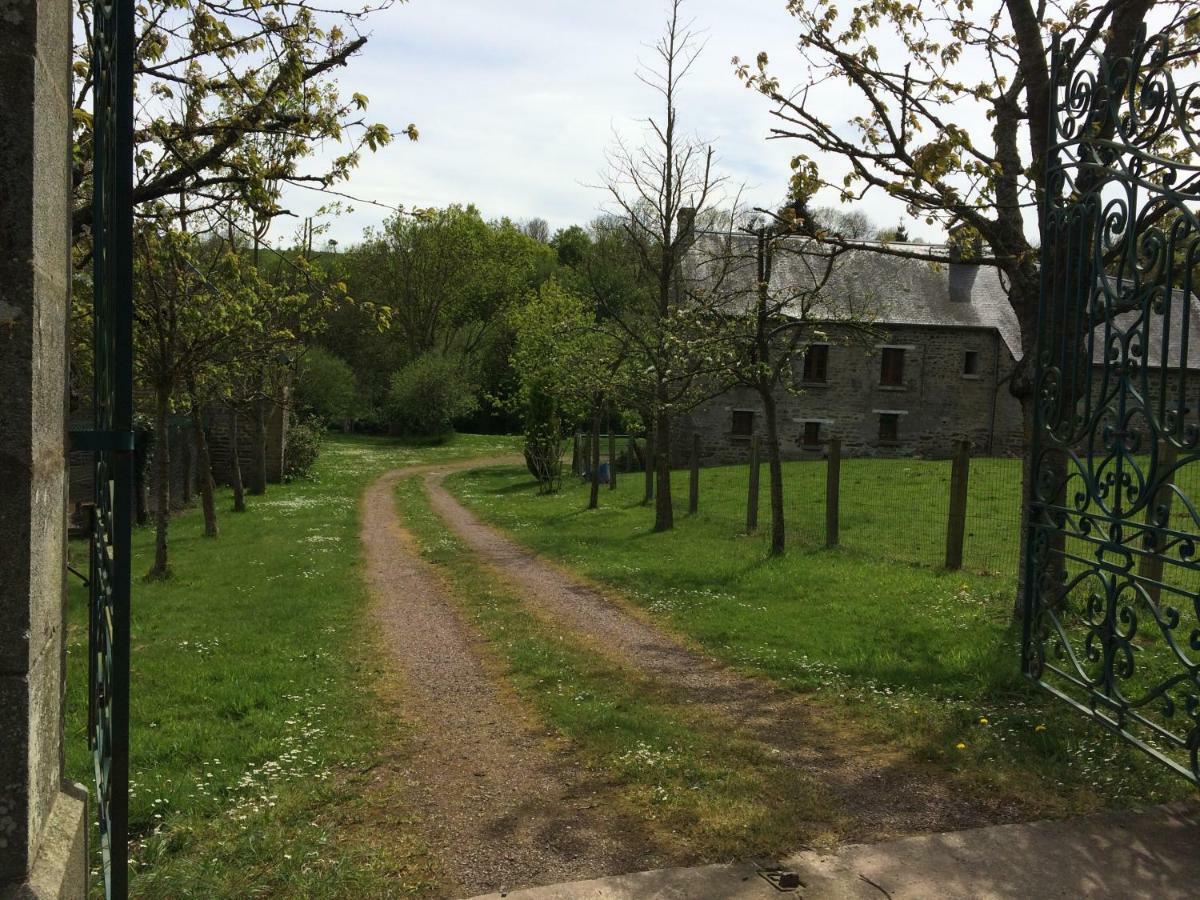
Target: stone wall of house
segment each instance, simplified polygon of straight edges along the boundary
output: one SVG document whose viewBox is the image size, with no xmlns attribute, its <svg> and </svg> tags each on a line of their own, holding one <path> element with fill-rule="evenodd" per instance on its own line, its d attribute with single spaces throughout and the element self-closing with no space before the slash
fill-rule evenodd
<svg viewBox="0 0 1200 900">
<path fill-rule="evenodd" d="M 829 438 L 841 438 L 844 456 L 896 456 L 950 457 L 957 439 L 969 439 L 978 455 L 1016 455 L 1023 451 L 1021 410 L 1003 380 L 1016 364 L 996 330 L 988 328 L 892 326 L 866 340 L 830 327 L 826 383 L 802 384 L 802 360 L 795 361 L 794 393 L 781 388 L 777 394 L 782 451 L 787 460 L 823 455 Z M 733 433 L 735 411 L 753 411 L 752 433 L 765 440 L 765 425 L 757 395 L 745 388 L 736 388 L 675 419 L 672 464 L 686 465 L 693 431 L 701 435 L 701 456 L 703 465 L 731 464 L 748 459 L 751 436 Z M 881 352 L 884 347 L 904 348 L 903 383 L 896 387 L 881 385 Z M 896 442 L 880 441 L 880 416 L 886 414 L 897 415 Z M 803 446 L 806 423 L 819 423 L 816 447 Z M 973 375 L 964 373 L 967 351 L 976 353 Z"/>
<path fill-rule="evenodd" d="M 206 410 L 206 429 L 214 479 L 217 484 L 229 484 L 232 480 L 233 426 L 232 418 L 234 414 L 230 407 L 213 405 Z M 267 482 L 281 483 L 286 469 L 286 452 L 288 417 L 286 406 L 271 403 L 267 415 Z M 237 414 L 238 454 L 244 483 L 249 484 L 254 465 L 254 446 L 255 424 L 253 415 L 248 412 L 241 412 Z"/>
</svg>

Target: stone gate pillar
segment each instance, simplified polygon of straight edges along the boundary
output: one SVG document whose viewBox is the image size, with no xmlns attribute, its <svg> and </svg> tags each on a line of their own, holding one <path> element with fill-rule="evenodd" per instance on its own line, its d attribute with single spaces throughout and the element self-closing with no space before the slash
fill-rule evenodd
<svg viewBox="0 0 1200 900">
<path fill-rule="evenodd" d="M 86 794 L 77 786 L 64 783 L 63 734 L 65 619 L 66 482 L 65 421 L 70 265 L 71 0 L 0 0 L 0 898 L 84 897 L 86 889 Z"/>
</svg>

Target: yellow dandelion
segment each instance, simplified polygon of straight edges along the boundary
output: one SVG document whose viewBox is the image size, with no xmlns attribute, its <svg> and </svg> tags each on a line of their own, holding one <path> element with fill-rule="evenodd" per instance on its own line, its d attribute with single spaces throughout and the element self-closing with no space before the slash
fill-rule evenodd
<svg viewBox="0 0 1200 900">
<path fill-rule="evenodd" d="M 978 721 L 980 725 L 985 725 L 985 726 L 989 724 L 989 720 L 985 717 L 980 717 Z"/>
<path fill-rule="evenodd" d="M 965 742 L 961 742 L 961 741 L 956 744 L 956 749 L 961 750 L 965 750 L 967 746 Z"/>
<path fill-rule="evenodd" d="M 1035 732 L 1040 733 L 1046 731 L 1047 727 L 1043 724 L 1040 724 L 1035 727 Z"/>
</svg>

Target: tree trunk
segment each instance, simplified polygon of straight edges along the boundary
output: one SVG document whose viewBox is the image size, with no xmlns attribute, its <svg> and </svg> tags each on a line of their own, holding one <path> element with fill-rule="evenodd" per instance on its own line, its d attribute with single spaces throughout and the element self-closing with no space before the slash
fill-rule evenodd
<svg viewBox="0 0 1200 900">
<path fill-rule="evenodd" d="M 655 439 L 655 468 L 656 478 L 654 531 L 659 532 L 673 529 L 673 508 L 671 488 L 670 448 L 671 444 L 670 427 L 670 416 L 663 410 L 656 416 Z"/>
<path fill-rule="evenodd" d="M 647 430 L 645 452 L 645 479 L 643 504 L 648 504 L 654 499 L 655 451 L 653 433 L 653 424 Z"/>
<path fill-rule="evenodd" d="M 146 437 L 153 433 L 140 428 L 137 433 L 137 444 L 135 448 L 135 521 L 138 526 L 145 526 L 149 520 L 149 481 L 147 477 L 148 449 Z"/>
<path fill-rule="evenodd" d="M 785 548 L 785 531 L 781 452 L 778 430 L 776 399 L 770 390 L 760 391 L 767 433 L 766 437 L 769 473 L 769 494 L 772 522 L 770 552 L 772 556 L 782 554 Z"/>
<path fill-rule="evenodd" d="M 246 512 L 245 493 L 240 461 L 240 442 L 239 415 L 236 407 L 231 406 L 229 415 L 230 419 L 229 429 L 230 433 L 231 458 L 230 462 L 231 470 L 231 485 L 233 492 L 233 512 Z"/>
<path fill-rule="evenodd" d="M 608 409 L 608 448 L 609 470 L 609 482 L 608 486 L 610 490 L 615 490 L 617 481 L 616 448 L 616 437 L 614 433 L 612 411 L 612 404 L 610 403 Z"/>
<path fill-rule="evenodd" d="M 191 420 L 196 452 L 197 470 L 205 527 L 204 536 L 214 538 L 219 536 L 219 529 L 217 521 L 214 496 L 215 488 L 211 467 L 211 461 L 203 425 L 203 416 L 194 386 L 189 385 L 189 392 L 191 396 Z"/>
<path fill-rule="evenodd" d="M 168 434 L 168 425 L 170 401 L 170 389 L 168 385 L 158 385 L 156 389 L 156 417 L 155 421 L 156 435 L 154 458 L 156 482 L 154 486 L 156 507 L 155 512 L 155 551 L 154 562 L 146 577 L 150 579 L 166 578 L 169 573 L 168 558 L 168 532 L 170 512 L 170 452 Z"/>
<path fill-rule="evenodd" d="M 590 492 L 588 509 L 598 509 L 598 504 L 600 481 L 600 445 L 601 405 L 597 401 L 593 407 L 592 425 L 590 439 Z"/>
<path fill-rule="evenodd" d="M 191 504 L 194 481 L 193 476 L 194 472 L 192 446 L 185 436 L 185 432 L 180 432 L 179 452 L 182 474 L 181 495 L 180 499 L 182 506 L 187 507 Z"/>
<path fill-rule="evenodd" d="M 251 495 L 262 495 L 266 493 L 267 477 L 267 417 L 266 408 L 268 401 L 261 399 L 256 401 L 254 407 L 255 411 L 254 422 L 255 427 L 253 453 L 254 464 L 252 468 L 250 491 Z"/>
</svg>

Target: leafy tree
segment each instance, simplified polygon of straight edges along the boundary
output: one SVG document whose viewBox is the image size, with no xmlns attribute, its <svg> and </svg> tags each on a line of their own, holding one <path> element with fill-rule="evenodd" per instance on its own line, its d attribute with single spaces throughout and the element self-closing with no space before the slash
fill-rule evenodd
<svg viewBox="0 0 1200 900">
<path fill-rule="evenodd" d="M 475 387 L 467 376 L 463 358 L 433 352 L 422 354 L 392 376 L 386 410 L 390 424 L 402 434 L 429 437 L 435 437 L 451 433 L 456 421 L 474 412 L 478 405 Z"/>
<path fill-rule="evenodd" d="M 599 418 L 617 389 L 618 373 L 624 359 L 621 345 L 598 327 L 594 312 L 580 296 L 564 288 L 557 280 L 551 280 L 509 315 L 516 340 L 510 360 L 519 384 L 516 400 L 524 412 L 527 462 L 544 492 L 556 490 L 560 478 L 563 429 L 590 418 L 592 427 L 592 487 L 589 508 L 598 507 L 598 444 Z"/>
<path fill-rule="evenodd" d="M 354 373 L 347 362 L 318 347 L 305 350 L 298 364 L 298 374 L 294 396 L 296 408 L 327 421 L 348 422 L 356 417 L 359 407 L 359 401 Z"/>
<path fill-rule="evenodd" d="M 387 375 L 425 353 L 459 354 L 468 360 L 472 372 L 488 378 L 489 392 L 504 389 L 503 363 L 507 355 L 508 336 L 503 333 L 506 311 L 554 271 L 554 250 L 526 235 L 510 221 L 485 222 L 474 206 L 452 206 L 389 219 L 381 229 L 369 232 L 363 244 L 338 257 L 357 306 L 340 311 L 330 321 L 330 332 L 322 339 L 326 347 L 353 364 L 368 401 L 381 405 L 388 390 Z M 371 327 L 375 318 L 382 328 Z"/>
<path fill-rule="evenodd" d="M 364 150 L 374 150 L 391 141 L 393 131 L 364 117 L 368 98 L 357 92 L 344 99 L 334 76 L 368 41 L 359 30 L 372 14 L 391 5 L 391 0 L 342 12 L 303 0 L 233 3 L 222 0 L 144 0 L 136 5 L 135 79 L 139 102 L 135 107 L 135 173 L 132 199 L 136 207 L 185 196 L 179 215 L 241 204 L 266 221 L 280 213 L 280 187 L 288 184 L 326 191 L 348 178 Z M 90 0 L 79 0 L 76 11 L 81 41 L 74 50 L 74 154 L 76 195 L 73 219 L 75 238 L 86 238 L 90 228 L 93 126 L 90 116 L 95 51 Z M 345 152 L 322 164 L 313 161 L 312 148 L 329 139 L 346 144 Z M 418 131 L 411 124 L 403 132 L 415 141 Z"/>
<path fill-rule="evenodd" d="M 170 464 L 169 415 L 180 394 L 184 391 L 198 438 L 202 496 L 207 536 L 217 537 L 218 531 L 212 497 L 211 471 L 199 421 L 200 395 L 198 386 L 243 321 L 249 307 L 237 286 L 236 259 L 221 242 L 202 242 L 194 235 L 172 228 L 156 229 L 144 226 L 137 234 L 136 275 L 134 282 L 135 358 L 137 378 L 149 388 L 154 399 L 156 492 L 156 550 L 150 578 L 168 575 L 168 544 Z"/>
<path fill-rule="evenodd" d="M 591 239 L 585 229 L 577 225 L 573 225 L 556 233 L 550 243 L 556 252 L 559 266 L 572 268 L 580 266 L 586 256 L 591 245 Z"/>
</svg>

